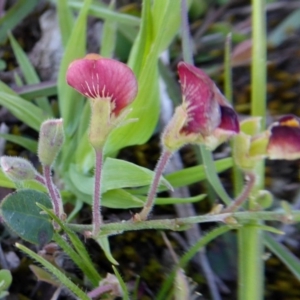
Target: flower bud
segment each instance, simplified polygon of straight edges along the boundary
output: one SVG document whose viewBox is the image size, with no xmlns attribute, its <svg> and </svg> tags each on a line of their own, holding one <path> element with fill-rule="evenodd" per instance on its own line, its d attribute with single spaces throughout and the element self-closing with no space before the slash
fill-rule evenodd
<svg viewBox="0 0 300 300">
<path fill-rule="evenodd" d="M 2 170 L 7 177 L 13 181 L 16 181 L 31 180 L 35 179 L 37 172 L 31 163 L 27 160 L 23 158 L 19 157 L 2 156 L 0 160 Z"/>
<path fill-rule="evenodd" d="M 64 138 L 63 121 L 62 119 L 52 119 L 46 121 L 42 123 L 40 130 L 39 140 L 38 147 L 38 154 L 40 162 L 45 166 L 51 166 L 61 149 L 64 142 Z"/>
</svg>

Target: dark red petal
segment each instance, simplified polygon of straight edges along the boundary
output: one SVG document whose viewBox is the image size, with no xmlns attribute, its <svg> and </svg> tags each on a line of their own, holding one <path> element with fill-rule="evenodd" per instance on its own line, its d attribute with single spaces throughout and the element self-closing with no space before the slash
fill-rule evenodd
<svg viewBox="0 0 300 300">
<path fill-rule="evenodd" d="M 104 58 L 94 59 L 91 55 L 90 57 L 76 60 L 71 63 L 67 71 L 67 83 L 83 95 L 90 98 L 110 98 L 114 105 L 113 114 L 118 115 L 120 111 L 132 102 L 136 96 L 137 92 L 137 81 L 131 69 L 127 65 L 112 59 Z"/>
<path fill-rule="evenodd" d="M 300 127 L 300 119 L 294 115 L 290 114 L 282 117 L 278 120 L 278 124 L 280 125 L 292 127 Z"/>
<path fill-rule="evenodd" d="M 267 150 L 270 159 L 282 159 L 291 160 L 300 158 L 300 127 L 283 126 L 279 126 L 275 126 L 271 128 L 271 134 L 268 145 Z"/>
<path fill-rule="evenodd" d="M 188 116 L 188 121 L 183 130 L 188 133 L 199 133 L 205 136 L 210 135 L 219 124 L 221 118 L 219 105 L 214 92 L 215 85 L 211 79 L 201 70 L 191 65 L 181 61 L 178 65 L 178 70 L 183 98 L 183 104 L 185 105 Z"/>
<path fill-rule="evenodd" d="M 229 131 L 236 133 L 239 133 L 240 130 L 239 125 L 238 117 L 235 111 L 230 107 L 225 106 L 221 106 L 221 122 L 218 127 L 219 128 L 224 130 Z"/>
</svg>

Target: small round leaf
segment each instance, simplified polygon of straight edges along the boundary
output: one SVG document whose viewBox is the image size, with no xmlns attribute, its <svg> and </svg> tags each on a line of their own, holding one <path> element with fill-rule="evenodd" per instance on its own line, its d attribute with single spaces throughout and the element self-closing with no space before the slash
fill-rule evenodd
<svg viewBox="0 0 300 300">
<path fill-rule="evenodd" d="M 2 200 L 1 207 L 1 216 L 4 222 L 12 231 L 25 240 L 35 244 L 43 245 L 50 241 L 53 235 L 53 228 L 49 215 L 41 213 L 41 209 L 35 203 L 39 203 L 48 208 L 52 208 L 52 204 L 48 195 L 41 192 L 29 189 L 23 189 L 9 195 L 4 199 Z"/>
</svg>

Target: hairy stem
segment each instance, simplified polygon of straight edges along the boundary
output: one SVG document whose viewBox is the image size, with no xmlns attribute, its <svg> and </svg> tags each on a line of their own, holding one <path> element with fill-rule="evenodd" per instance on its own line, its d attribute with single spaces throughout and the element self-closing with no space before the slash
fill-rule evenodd
<svg viewBox="0 0 300 300">
<path fill-rule="evenodd" d="M 92 207 L 93 215 L 93 229 L 92 233 L 94 237 L 95 236 L 99 233 L 102 222 L 101 207 L 101 180 L 103 161 L 103 151 L 101 150 L 95 150 L 95 177 L 94 186 L 93 205 L 93 209 Z"/>
<path fill-rule="evenodd" d="M 288 215 L 285 211 L 278 212 L 272 211 L 252 211 L 236 212 L 213 214 L 208 214 L 199 216 L 171 219 L 166 219 L 150 220 L 138 222 L 133 222 L 132 220 L 105 224 L 102 224 L 101 231 L 101 236 L 121 234 L 126 231 L 140 230 L 145 229 L 158 229 L 178 231 L 182 231 L 188 229 L 192 224 L 214 222 L 225 222 L 228 217 L 234 218 L 240 225 L 252 221 L 263 220 L 268 221 L 291 222 L 300 222 L 300 210 L 297 210 Z M 91 229 L 92 225 L 64 224 L 68 227 L 78 232 L 83 232 Z"/>
<path fill-rule="evenodd" d="M 164 150 L 163 151 L 154 171 L 154 177 L 150 187 L 147 199 L 145 204 L 142 210 L 139 214 L 139 219 L 143 221 L 147 219 L 151 211 L 154 204 L 156 194 L 160 179 L 165 168 L 172 154 L 171 152 Z"/>
<path fill-rule="evenodd" d="M 246 174 L 247 178 L 246 178 L 248 181 L 240 195 L 236 198 L 234 202 L 229 205 L 228 207 L 223 210 L 223 213 L 233 212 L 234 211 L 238 208 L 248 199 L 251 192 L 255 184 L 255 180 L 256 178 L 255 174 L 249 172 L 249 173 Z"/>
<path fill-rule="evenodd" d="M 51 167 L 49 166 L 43 166 L 44 182 L 48 190 L 48 192 L 52 201 L 53 205 L 54 212 L 55 214 L 58 218 L 62 218 L 64 215 L 63 206 L 62 201 L 60 197 L 58 197 L 57 190 L 54 185 L 52 180 L 51 171 Z"/>
</svg>

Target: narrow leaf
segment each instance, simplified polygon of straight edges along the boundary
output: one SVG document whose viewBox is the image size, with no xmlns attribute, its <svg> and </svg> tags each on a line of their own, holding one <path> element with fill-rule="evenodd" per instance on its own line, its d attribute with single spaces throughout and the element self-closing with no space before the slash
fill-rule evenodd
<svg viewBox="0 0 300 300">
<path fill-rule="evenodd" d="M 299 281 L 300 279 L 300 260 L 283 245 L 275 240 L 271 235 L 265 233 L 264 238 L 264 242 L 267 247 L 280 259 L 293 274 Z"/>
<path fill-rule="evenodd" d="M 15 39 L 12 34 L 9 34 L 9 39 L 15 56 L 22 71 L 24 77 L 27 84 L 35 84 L 40 83 L 39 77 L 38 76 L 35 70 L 26 54 Z M 47 98 L 45 97 L 41 97 L 36 99 L 36 104 L 45 112 L 49 115 L 49 117 L 53 115 L 51 106 Z"/>
<path fill-rule="evenodd" d="M 71 35 L 74 22 L 72 13 L 69 7 L 68 6 L 68 1 L 66 0 L 58 0 L 57 2 L 56 0 L 59 25 L 61 34 L 63 46 L 66 47 L 68 40 Z"/>
<path fill-rule="evenodd" d="M 21 137 L 23 136 L 18 136 L 11 134 L 1 134 L 0 132 L 0 137 L 6 140 L 14 143 L 19 145 L 32 152 L 32 153 L 36 153 L 37 151 L 37 143 L 36 141 L 29 138 Z"/>
<path fill-rule="evenodd" d="M 68 289 L 81 300 L 90 300 L 90 298 L 86 295 L 87 294 L 83 291 L 75 284 L 64 274 L 58 269 L 55 267 L 49 262 L 37 254 L 26 247 L 22 245 L 17 243 L 16 247 L 25 253 L 33 259 L 42 265 L 52 274 L 58 279 L 58 281 Z"/>
<path fill-rule="evenodd" d="M 18 119 L 26 124 L 30 127 L 38 131 L 42 122 L 46 119 L 46 115 L 44 114 L 42 110 L 33 104 L 17 96 L 12 95 L 4 92 L 0 92 L 0 104 L 5 107 Z M 0 88 L 1 90 L 1 83 Z"/>
<path fill-rule="evenodd" d="M 8 31 L 10 31 L 26 17 L 34 8 L 37 4 L 39 0 L 30 0 L 32 1 L 24 0 L 18 0 L 0 19 L 0 45 L 5 39 L 6 35 Z"/>
</svg>

